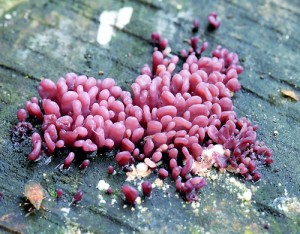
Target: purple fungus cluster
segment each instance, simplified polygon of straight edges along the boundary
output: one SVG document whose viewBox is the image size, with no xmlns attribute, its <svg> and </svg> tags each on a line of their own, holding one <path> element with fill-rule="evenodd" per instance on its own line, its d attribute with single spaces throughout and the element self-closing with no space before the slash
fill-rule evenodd
<svg viewBox="0 0 300 234">
<path fill-rule="evenodd" d="M 154 43 L 154 44 L 158 49 L 162 51 L 166 49 L 168 46 L 168 39 L 164 38 L 161 38 L 161 36 L 158 32 L 154 32 L 151 34 L 151 38 Z"/>
<path fill-rule="evenodd" d="M 49 79 L 42 80 L 37 88 L 41 99 L 35 97 L 26 102 L 26 110 L 21 109 L 17 111 L 18 126 L 26 123 L 27 114 L 41 123 L 42 135 L 33 132 L 31 139 L 32 143 L 32 152 L 28 155 L 28 160 L 37 161 L 41 156 L 43 151 L 48 155 L 52 154 L 58 149 L 66 147 L 72 150 L 64 160 L 63 168 L 68 169 L 76 158 L 75 149 L 80 149 L 88 154 L 103 148 L 109 150 L 114 148 L 119 150 L 115 158 L 118 165 L 125 171 L 131 170 L 131 165 L 137 162 L 144 162 L 152 171 L 158 171 L 158 177 L 163 180 L 169 176 L 175 181 L 177 190 L 185 200 L 192 201 L 197 200 L 197 193 L 206 183 L 205 179 L 200 177 L 199 170 L 205 168 L 209 164 L 223 171 L 233 172 L 241 175 L 248 180 L 258 181 L 261 177 L 258 166 L 272 164 L 272 152 L 263 142 L 257 141 L 257 125 L 252 125 L 251 121 L 243 117 L 238 119 L 233 107 L 232 98 L 233 94 L 242 88 L 238 79 L 244 68 L 239 63 L 239 58 L 237 54 L 219 46 L 212 52 L 212 56 L 202 56 L 203 52 L 209 47 L 206 41 L 198 48 L 199 37 L 195 36 L 190 39 L 190 48 L 188 52 L 184 50 L 180 53 L 184 59 L 182 67 L 178 66 L 179 56 L 164 53 L 169 42 L 156 32 L 150 35 L 156 47 L 152 55 L 152 68 L 146 64 L 131 86 L 133 97 L 130 92 L 122 90 L 111 77 L 102 80 L 73 73 L 69 73 L 64 77 L 60 78 L 56 83 Z M 122 190 L 128 203 L 133 205 L 138 195 L 137 190 L 129 185 L 123 185 Z M 210 13 L 209 21 L 216 29 L 220 24 L 215 13 Z M 143 183 L 142 187 L 144 195 L 150 194 L 148 183 Z M 80 164 L 80 169 L 85 169 L 91 162 L 86 159 Z M 109 175 L 114 172 L 114 168 L 109 165 L 108 170 Z M 167 169 L 159 168 L 162 162 L 166 162 Z"/>
<path fill-rule="evenodd" d="M 180 55 L 182 58 L 187 59 L 188 56 L 192 54 L 196 56 L 197 58 L 201 57 L 201 54 L 207 49 L 209 45 L 207 41 L 203 42 L 201 46 L 201 47 L 198 46 L 200 38 L 197 36 L 192 36 L 189 41 L 190 47 L 188 50 L 188 52 L 186 49 L 182 49 Z"/>
<path fill-rule="evenodd" d="M 206 185 L 206 183 L 205 179 L 199 177 L 195 177 L 188 180 L 184 183 L 180 183 L 182 182 L 179 180 L 176 181 L 176 185 L 178 186 L 178 190 L 186 201 L 194 201 L 198 200 L 198 196 L 197 195 L 199 190 Z"/>
<path fill-rule="evenodd" d="M 33 127 L 31 123 L 25 121 L 26 119 L 26 117 L 24 121 L 21 117 L 22 121 L 17 123 L 17 125 L 13 128 L 12 133 L 12 138 L 13 142 L 19 143 L 20 142 L 26 139 L 31 135 L 33 131 Z M 19 118 L 17 119 L 20 121 Z"/>
</svg>

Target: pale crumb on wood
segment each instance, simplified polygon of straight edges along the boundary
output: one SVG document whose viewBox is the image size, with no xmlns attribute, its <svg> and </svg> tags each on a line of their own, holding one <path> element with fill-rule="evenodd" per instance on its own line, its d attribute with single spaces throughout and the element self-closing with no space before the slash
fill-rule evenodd
<svg viewBox="0 0 300 234">
<path fill-rule="evenodd" d="M 299 100 L 297 95 L 296 95 L 294 91 L 284 89 L 280 90 L 280 91 L 283 96 L 289 97 L 296 101 L 298 101 Z"/>
</svg>

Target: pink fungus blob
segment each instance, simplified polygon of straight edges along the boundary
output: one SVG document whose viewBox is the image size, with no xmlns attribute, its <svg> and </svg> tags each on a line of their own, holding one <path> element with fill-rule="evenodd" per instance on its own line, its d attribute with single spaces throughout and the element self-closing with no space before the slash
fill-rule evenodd
<svg viewBox="0 0 300 234">
<path fill-rule="evenodd" d="M 210 26 L 211 26 L 215 29 L 219 27 L 221 23 L 221 22 L 218 18 L 218 14 L 214 12 L 211 12 L 208 17 L 208 19 Z"/>
<path fill-rule="evenodd" d="M 122 191 L 125 197 L 125 200 L 128 204 L 133 205 L 134 205 L 136 200 L 138 196 L 138 191 L 133 187 L 129 185 L 123 185 L 122 187 Z"/>
<path fill-rule="evenodd" d="M 86 159 L 81 163 L 80 168 L 81 170 L 86 169 L 90 163 L 90 160 Z"/>
<path fill-rule="evenodd" d="M 199 21 L 196 17 L 193 21 L 193 25 L 192 30 L 193 32 L 197 32 L 199 29 Z"/>
<path fill-rule="evenodd" d="M 124 167 L 124 166 L 128 165 L 134 161 L 134 160 L 131 154 L 127 151 L 122 151 L 124 152 L 119 152 L 116 156 L 116 158 L 115 158 L 120 167 Z"/>
<path fill-rule="evenodd" d="M 19 122 L 21 122 L 26 121 L 27 115 L 27 113 L 25 109 L 19 109 L 17 112 L 17 117 Z"/>
<path fill-rule="evenodd" d="M 63 167 L 64 169 L 68 169 L 73 161 L 75 157 L 75 154 L 72 152 L 70 152 L 66 158 L 65 158 Z"/>
<path fill-rule="evenodd" d="M 158 172 L 158 177 L 163 180 L 168 177 L 169 174 L 167 170 L 163 168 L 160 168 Z"/>
<path fill-rule="evenodd" d="M 231 97 L 233 93 L 241 89 L 239 76 L 243 71 L 238 55 L 219 45 L 212 52 L 211 56 L 201 56 L 208 48 L 208 41 L 199 46 L 199 37 L 195 36 L 190 38 L 190 48 L 181 50 L 182 67 L 178 65 L 179 57 L 173 54 L 167 54 L 168 40 L 155 31 L 150 37 L 156 47 L 152 55 L 152 66 L 145 64 L 131 86 L 133 96 L 116 84 L 115 80 L 109 77 L 101 80 L 70 72 L 56 82 L 44 78 L 37 87 L 40 98 L 34 97 L 27 101 L 24 109 L 17 110 L 17 117 L 19 122 L 13 130 L 13 139 L 19 142 L 31 134 L 32 149 L 27 158 L 31 161 L 37 161 L 43 154 L 50 155 L 63 148 L 70 150 L 63 163 L 63 168 L 68 169 L 77 157 L 77 150 L 86 155 L 102 150 L 118 149 L 115 160 L 124 171 L 132 170 L 131 165 L 142 161 L 153 171 L 158 171 L 158 178 L 163 179 L 169 176 L 175 181 L 177 190 L 187 202 L 197 200 L 199 190 L 206 184 L 205 179 L 197 176 L 194 164 L 201 163 L 206 159 L 205 152 L 218 145 L 224 153 L 214 152 L 210 157 L 213 166 L 223 171 L 235 172 L 247 180 L 258 181 L 262 178 L 259 169 L 264 165 L 269 165 L 273 163 L 272 152 L 264 143 L 257 140 L 257 125 L 252 125 L 251 121 L 243 117 L 239 118 L 235 112 Z M 131 186 L 123 185 L 122 190 L 128 203 L 133 205 L 138 195 L 137 190 Z M 218 28 L 220 24 L 217 13 L 210 13 L 208 17 L 209 24 L 214 28 Z M 28 121 L 33 119 L 41 125 L 41 134 L 33 133 L 34 127 Z M 145 181 L 142 186 L 144 196 L 150 195 L 149 184 Z M 83 158 L 79 169 L 85 169 L 90 163 L 89 159 Z M 199 21 L 195 19 L 193 23 L 193 30 L 198 31 Z M 83 193 L 79 191 L 74 201 L 81 200 Z M 108 166 L 108 174 L 114 174 L 114 167 Z"/>
<path fill-rule="evenodd" d="M 41 155 L 42 151 L 42 141 L 41 137 L 38 133 L 34 133 L 31 138 L 32 146 L 32 150 L 30 154 L 28 156 L 28 160 L 33 161 L 35 161 L 39 159 Z"/>
<path fill-rule="evenodd" d="M 110 187 L 109 187 L 106 192 L 109 196 L 110 195 L 113 193 L 113 189 Z"/>
<path fill-rule="evenodd" d="M 184 183 L 182 183 L 180 188 L 180 192 L 184 200 L 185 200 L 189 202 L 198 200 L 198 198 L 197 194 L 200 189 L 206 185 L 206 182 L 204 178 L 196 177 L 193 178 L 188 180 Z"/>
<path fill-rule="evenodd" d="M 63 191 L 62 189 L 57 189 L 56 192 L 56 196 L 57 198 L 61 198 L 62 197 L 64 192 Z"/>
<path fill-rule="evenodd" d="M 74 203 L 79 203 L 83 198 L 84 193 L 82 191 L 78 191 L 74 196 L 72 202 L 71 201 L 72 205 Z"/>
<path fill-rule="evenodd" d="M 108 174 L 113 174 L 114 173 L 114 169 L 113 166 L 109 165 L 108 168 Z"/>
<path fill-rule="evenodd" d="M 143 181 L 141 185 L 143 194 L 145 196 L 150 197 L 152 190 L 152 184 L 148 181 Z"/>
</svg>

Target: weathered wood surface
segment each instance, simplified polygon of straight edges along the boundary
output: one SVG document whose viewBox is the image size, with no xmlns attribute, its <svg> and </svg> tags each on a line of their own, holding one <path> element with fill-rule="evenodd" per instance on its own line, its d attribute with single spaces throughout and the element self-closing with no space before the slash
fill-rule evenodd
<svg viewBox="0 0 300 234">
<path fill-rule="evenodd" d="M 279 90 L 284 88 L 292 90 L 299 95 L 300 77 L 299 31 L 300 11 L 299 0 L 221 1 L 185 1 L 117 0 L 88 1 L 80 0 L 66 1 L 54 0 L 42 1 L 0 0 L 0 169 L 0 191 L 4 193 L 4 200 L 0 201 L 0 232 L 45 233 L 121 233 L 203 233 L 207 231 L 211 233 L 300 233 L 300 217 L 299 114 L 299 104 L 281 96 Z M 114 77 L 123 88 L 128 89 L 130 84 L 135 78 L 143 64 L 150 62 L 152 47 L 148 37 L 152 31 L 158 31 L 168 38 L 171 46 L 175 51 L 182 48 L 183 40 L 188 38 L 193 17 L 200 18 L 200 36 L 210 41 L 212 46 L 219 44 L 237 52 L 246 70 L 241 77 L 242 90 L 235 95 L 234 102 L 239 116 L 246 116 L 260 125 L 259 136 L 273 150 L 275 162 L 271 167 L 262 169 L 263 177 L 261 182 L 253 184 L 233 175 L 218 175 L 218 180 L 208 180 L 208 185 L 201 191 L 199 207 L 194 207 L 184 202 L 176 196 L 173 182 L 166 180 L 170 186 L 167 190 L 155 189 L 152 198 L 146 200 L 133 211 L 128 207 L 124 208 L 120 188 L 125 178 L 122 173 L 109 177 L 106 172 L 107 165 L 114 163 L 114 153 L 104 154 L 95 159 L 84 174 L 74 167 L 67 175 L 54 168 L 63 158 L 58 156 L 47 166 L 43 162 L 31 163 L 25 159 L 31 148 L 29 142 L 24 142 L 19 146 L 14 146 L 11 141 L 10 131 L 17 121 L 15 115 L 16 110 L 32 96 L 37 95 L 37 85 L 41 77 L 47 77 L 54 80 L 70 71 L 99 78 L 98 71 L 103 69 L 105 76 Z M 133 7 L 133 14 L 130 22 L 123 30 L 115 28 L 115 34 L 108 47 L 103 47 L 96 42 L 100 14 L 104 11 L 118 10 L 124 6 Z M 25 218 L 26 211 L 23 207 L 24 201 L 22 197 L 25 184 L 31 179 L 40 182 L 48 194 L 43 203 L 47 210 L 43 217 L 43 212 L 37 212 Z M 207 14 L 212 11 L 218 12 L 222 19 L 222 25 L 216 32 L 210 33 L 205 31 Z M 95 188 L 100 179 L 107 181 L 116 191 L 111 197 Z M 81 205 L 68 207 L 73 194 L 80 188 L 85 194 Z M 246 188 L 251 189 L 254 195 L 251 202 L 243 203 L 238 197 Z M 54 190 L 59 187 L 65 190 L 65 196 L 59 202 L 53 198 Z M 100 194 L 107 203 L 100 203 Z M 269 230 L 263 228 L 266 223 L 270 224 Z M 116 199 L 116 203 L 110 206 L 112 199 Z M 154 181 L 155 175 L 149 179 Z M 148 208 L 145 212 L 141 207 Z M 232 181 L 242 182 L 237 184 Z"/>
</svg>

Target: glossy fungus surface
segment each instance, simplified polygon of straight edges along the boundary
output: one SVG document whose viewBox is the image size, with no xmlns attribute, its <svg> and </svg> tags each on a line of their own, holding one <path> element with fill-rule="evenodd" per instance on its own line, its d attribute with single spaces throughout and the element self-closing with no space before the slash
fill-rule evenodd
<svg viewBox="0 0 300 234">
<path fill-rule="evenodd" d="M 57 198 L 61 198 L 62 197 L 64 193 L 62 189 L 57 189 L 56 192 L 56 196 Z"/>
<path fill-rule="evenodd" d="M 72 203 L 76 203 L 80 202 L 83 198 L 84 193 L 82 191 L 78 191 L 74 196 L 72 202 Z"/>
<path fill-rule="evenodd" d="M 180 57 L 167 51 L 168 40 L 155 31 L 151 36 L 155 48 L 152 57 L 152 66 L 145 65 L 131 86 L 131 92 L 122 90 L 113 78 L 98 79 L 73 73 L 69 73 L 55 82 L 50 79 L 43 79 L 38 86 L 39 98 L 32 98 L 26 102 L 25 108 L 17 111 L 18 122 L 12 134 L 16 138 L 23 139 L 35 129 L 25 120 L 34 119 L 40 124 L 41 129 L 40 133 L 34 132 L 31 137 L 32 150 L 27 159 L 36 162 L 44 153 L 51 155 L 61 148 L 70 149 L 62 164 L 64 169 L 68 169 L 77 158 L 76 152 L 83 152 L 87 155 L 100 150 L 118 149 L 115 159 L 120 168 L 126 171 L 132 171 L 131 165 L 141 162 L 145 163 L 151 170 L 158 171 L 158 177 L 162 179 L 169 177 L 175 181 L 177 190 L 186 201 L 197 201 L 197 193 L 207 183 L 200 173 L 213 167 L 238 174 L 249 180 L 257 181 L 261 179 L 261 174 L 258 169 L 273 162 L 272 151 L 262 142 L 257 140 L 257 125 L 253 125 L 249 119 L 236 116 L 231 96 L 242 88 L 238 78 L 243 71 L 237 54 L 219 45 L 212 51 L 211 56 L 202 56 L 209 46 L 207 41 L 199 45 L 201 38 L 194 36 L 189 39 L 189 50 L 182 49 Z M 133 204 L 138 195 L 137 189 L 125 184 L 122 188 L 127 203 Z M 211 13 L 208 18 L 210 24 L 217 28 L 220 24 L 216 13 Z M 90 163 L 90 159 L 81 159 L 80 169 L 86 169 Z M 193 30 L 198 29 L 199 23 L 196 19 L 193 23 Z M 108 166 L 108 174 L 114 174 L 114 167 Z M 83 193 L 78 193 L 74 201 L 80 201 Z M 143 191 L 145 195 L 150 194 L 144 185 Z M 183 65 L 177 65 L 181 57 Z M 160 168 L 162 163 L 164 168 Z"/>
<path fill-rule="evenodd" d="M 150 197 L 152 190 L 152 184 L 148 181 L 143 181 L 141 185 L 143 194 L 145 196 Z"/>
<path fill-rule="evenodd" d="M 136 200 L 138 196 L 138 191 L 133 187 L 129 185 L 123 185 L 122 187 L 122 191 L 125 197 L 126 202 L 131 205 L 134 205 Z"/>
</svg>

